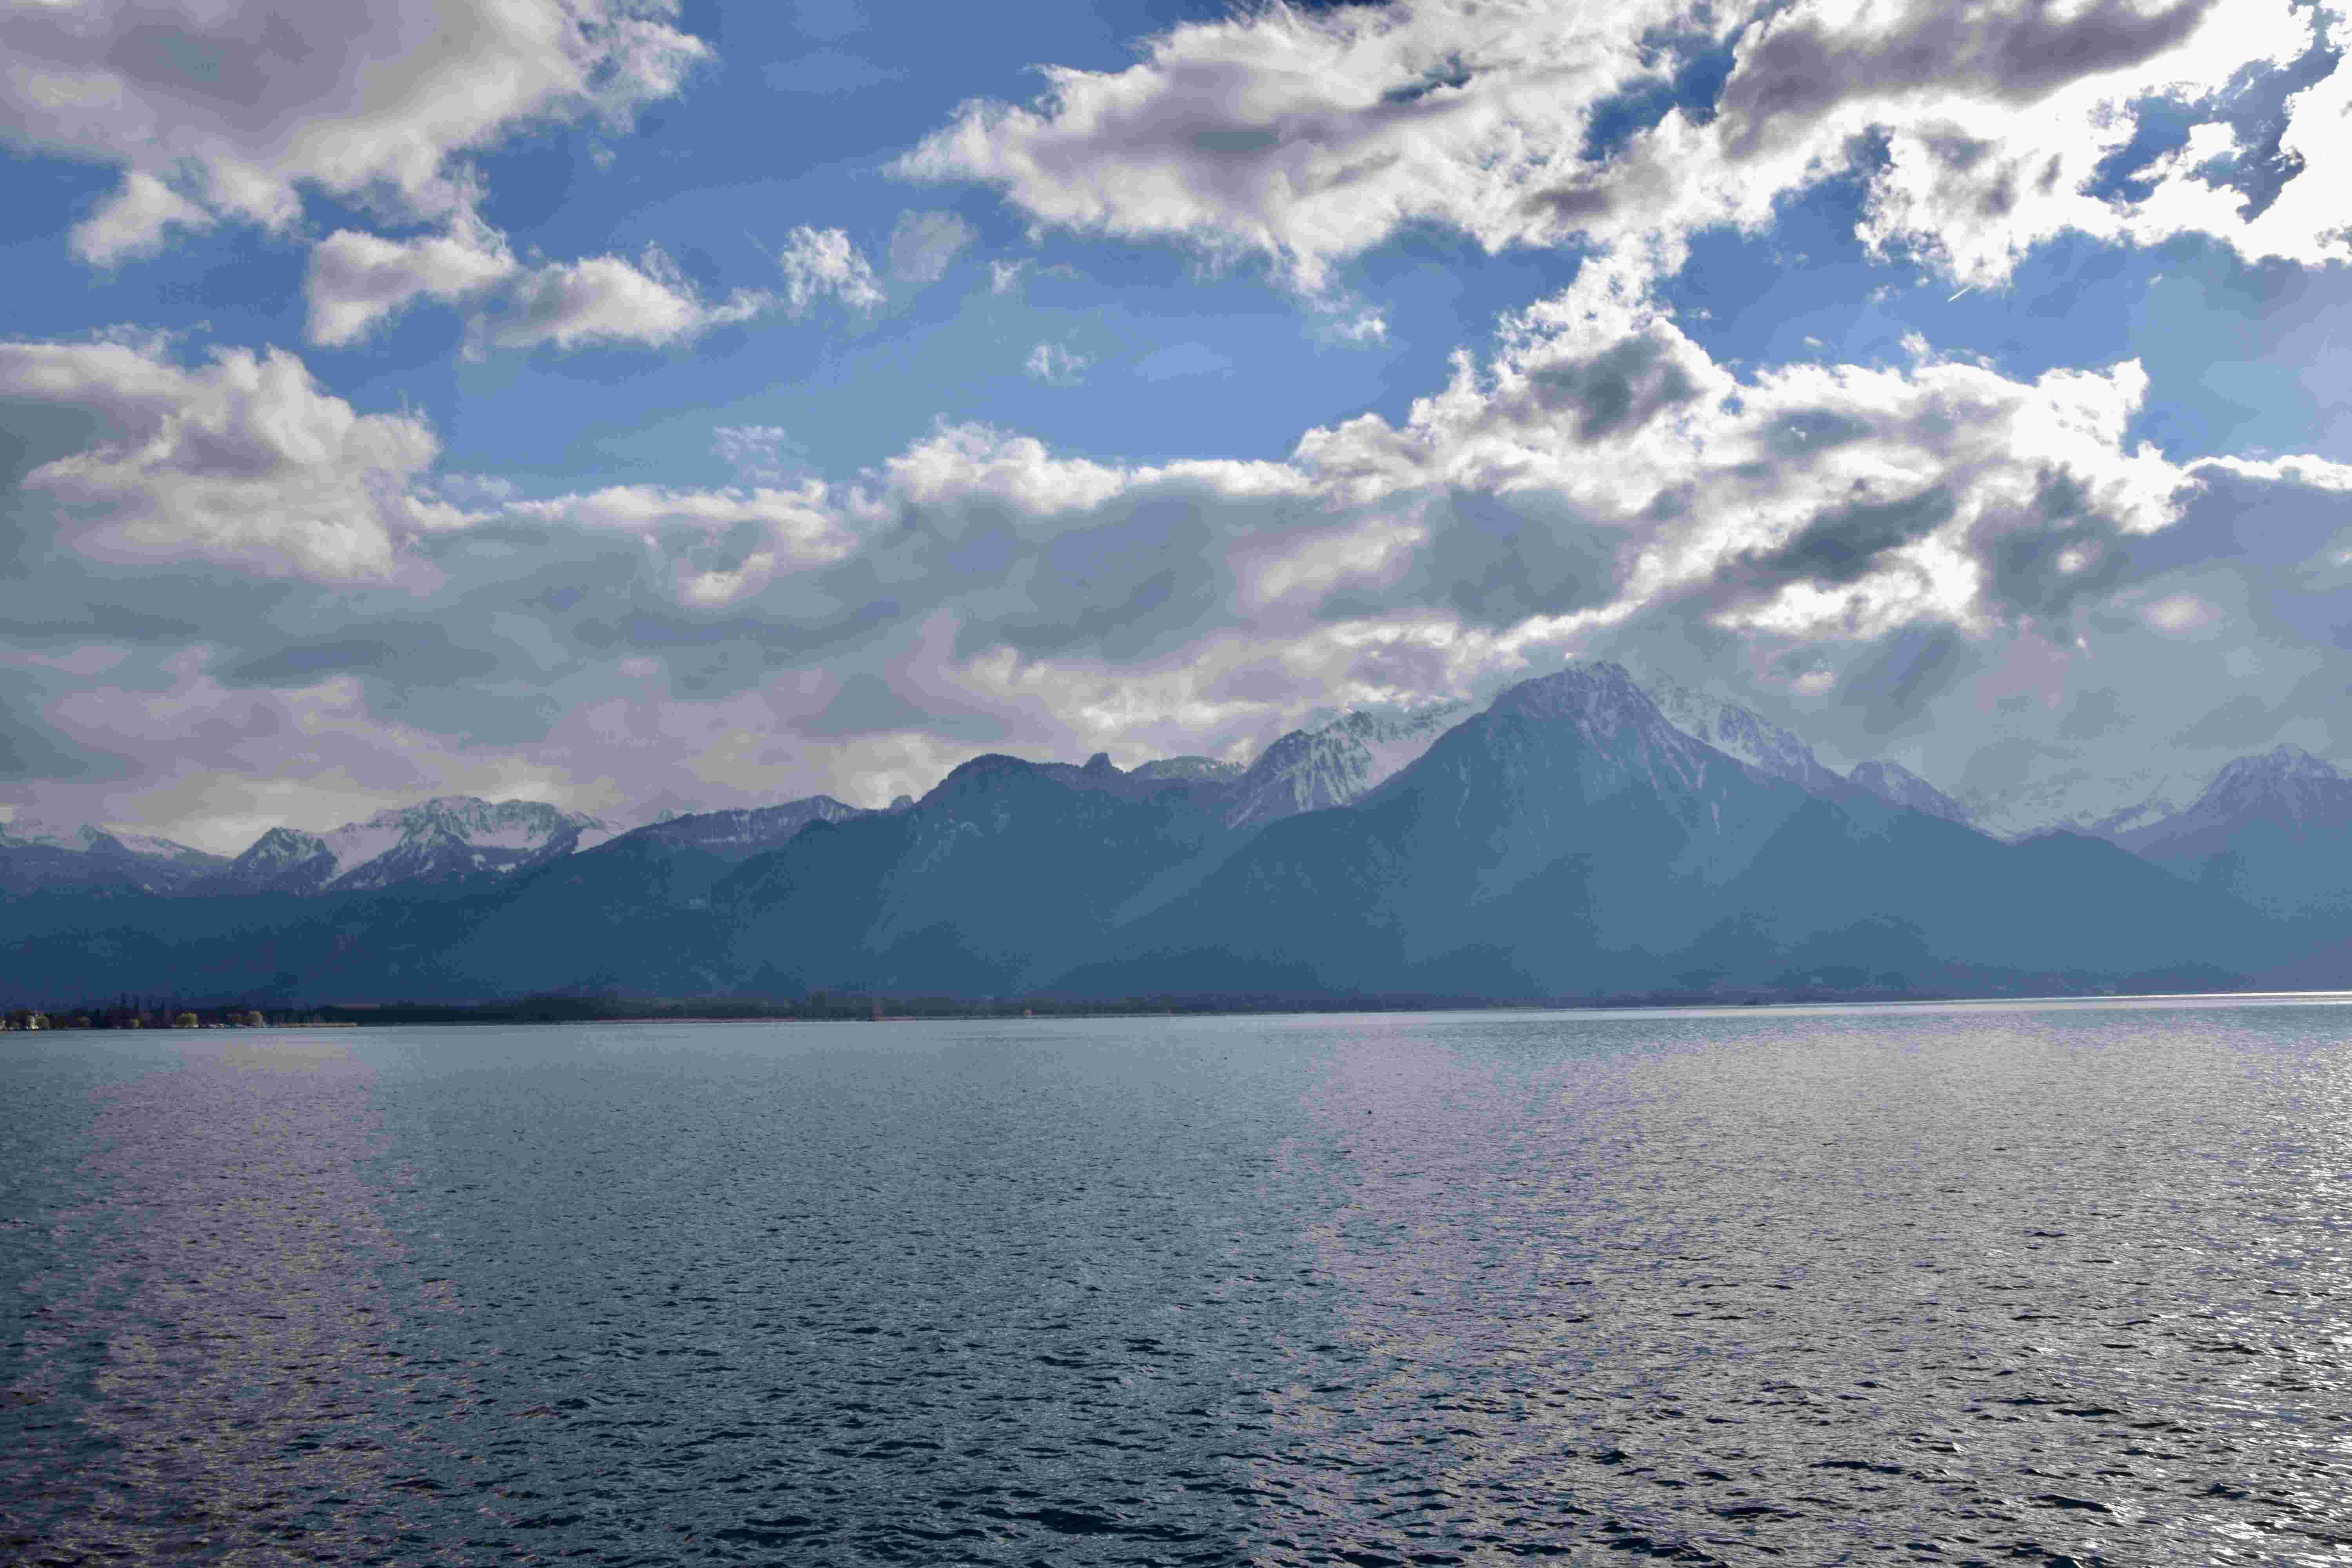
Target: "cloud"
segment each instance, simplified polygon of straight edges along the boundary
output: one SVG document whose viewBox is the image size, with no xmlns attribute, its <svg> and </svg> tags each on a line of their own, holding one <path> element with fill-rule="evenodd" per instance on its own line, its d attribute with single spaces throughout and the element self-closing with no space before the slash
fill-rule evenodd
<svg viewBox="0 0 2352 1568">
<path fill-rule="evenodd" d="M 803 459 L 805 455 L 782 426 L 719 426 L 713 430 L 713 452 L 735 469 L 740 478 L 749 481 L 772 482 L 783 479 L 789 467 Z"/>
<path fill-rule="evenodd" d="M 903 211 L 893 228 L 888 244 L 888 263 L 893 278 L 919 287 L 938 281 L 956 256 L 977 238 L 977 231 L 958 215 L 945 211 L 919 212 Z"/>
<path fill-rule="evenodd" d="M 509 294 L 480 321 L 490 342 L 503 348 L 550 344 L 565 350 L 589 342 L 652 346 L 687 341 L 714 328 L 751 319 L 772 306 L 772 297 L 761 291 L 739 290 L 721 303 L 708 302 L 658 247 L 649 246 L 635 263 L 611 255 L 534 268 L 520 277 Z"/>
<path fill-rule="evenodd" d="M 324 346 L 351 347 L 419 298 L 471 308 L 470 338 L 476 347 L 572 349 L 590 344 L 656 347 L 691 340 L 715 328 L 748 320 L 772 307 L 775 299 L 763 291 L 739 289 L 723 301 L 709 301 L 658 246 L 648 246 L 635 261 L 613 255 L 526 266 L 513 257 L 504 237 L 465 214 L 446 232 L 403 241 L 342 229 L 314 247 L 305 282 L 310 341 Z"/>
<path fill-rule="evenodd" d="M 313 247 L 305 280 L 309 340 L 317 345 L 347 346 L 366 338 L 376 327 L 421 297 L 449 303 L 480 296 L 514 278 L 521 270 L 501 236 L 469 219 L 445 233 L 401 242 L 354 230 L 338 230 Z"/>
<path fill-rule="evenodd" d="M 1074 385 L 1082 379 L 1091 362 L 1088 357 L 1077 353 L 1062 344 L 1042 342 L 1034 346 L 1024 363 L 1025 373 L 1033 378 L 1055 385 Z"/>
<path fill-rule="evenodd" d="M 1589 259 L 1570 289 L 1503 320 L 1491 353 L 1469 355 L 1398 418 L 1366 416 L 1305 432 L 1284 460 L 1121 464 L 1062 453 L 1015 431 L 948 425 L 855 476 L 790 475 L 781 431 L 729 426 L 712 437 L 739 479 L 719 488 L 621 484 L 540 496 L 434 471 L 433 433 L 407 414 L 366 414 L 320 390 L 293 356 L 233 354 L 182 364 L 165 343 L 9 344 L 0 354 L 0 414 L 25 450 L 1 477 L 19 645 L 57 659 L 112 659 L 100 684 L 43 676 L 23 713 L 68 752 L 138 756 L 124 736 L 152 737 L 136 777 L 86 787 L 107 815 L 169 827 L 174 811 L 246 821 L 427 773 L 437 789 L 508 776 L 573 803 L 738 804 L 822 790 L 866 801 L 924 786 L 978 746 L 1049 755 L 1243 752 L 1321 705 L 1480 695 L 1569 655 L 1638 651 L 1685 676 L 1718 679 L 1850 761 L 1892 750 L 1943 787 L 2065 806 L 2136 775 L 2183 730 L 2218 744 L 2259 724 L 2323 752 L 2352 750 L 2340 697 L 2352 674 L 2352 471 L 2315 458 L 2177 462 L 2134 439 L 2147 380 L 2131 363 L 2022 378 L 1924 353 L 1895 367 L 1814 362 L 1736 374 L 1685 333 L 1633 263 Z M 64 816 L 79 787 L 70 770 L 18 781 Z M 200 768 L 237 771 L 244 784 L 198 784 Z M 2092 686 L 2116 694 L 2104 710 L 2069 705 Z"/>
<path fill-rule="evenodd" d="M 123 170 L 123 185 L 70 236 L 76 252 L 92 262 L 114 262 L 154 247 L 170 229 L 235 218 L 285 232 L 299 220 L 307 188 L 430 221 L 467 205 L 467 157 L 531 124 L 590 115 L 618 122 L 643 104 L 674 95 L 709 49 L 673 26 L 674 5 L 655 0 L 318 0 L 299 6 L 16 5 L 0 15 L 0 138 L 24 148 L 98 161 Z"/>
<path fill-rule="evenodd" d="M 121 185 L 69 232 L 69 247 L 80 260 L 104 266 L 148 254 L 161 247 L 171 233 L 208 227 L 212 220 L 209 213 L 149 174 L 134 169 L 125 174 Z"/>
<path fill-rule="evenodd" d="M 2191 232 L 2211 236 L 2250 258 L 2312 262 L 2351 255 L 2335 191 L 2352 154 L 2340 130 L 2352 69 L 2345 65 L 2291 100 L 2280 148 L 2302 167 L 2259 213 L 2229 182 L 2228 93 L 2249 74 L 2281 69 L 2311 48 L 2315 11 L 2279 0 L 2092 0 L 2088 5 L 1950 7 L 1937 0 L 1819 0 L 1698 9 L 1662 2 L 1598 7 L 1559 1 L 1416 0 L 1414 4 L 1312 13 L 1277 6 L 1173 26 L 1122 71 L 1047 68 L 1048 92 L 1030 106 L 973 102 L 894 165 L 904 177 L 987 182 L 1039 225 L 1116 237 L 1187 241 L 1219 258 L 1263 255 L 1310 295 L 1329 289 L 1333 268 L 1418 224 L 1444 225 L 1492 250 L 1522 245 L 1603 247 L 1658 268 L 1677 267 L 1690 235 L 1718 225 L 1761 229 L 1786 196 L 1849 174 L 1869 182 L 1860 233 L 1881 248 L 1921 252 L 1969 283 L 1997 283 L 2032 246 L 2068 229 L 2138 244 Z M 2145 171 L 2146 191 L 2107 189 L 2105 165 L 2131 144 L 2148 104 L 2204 120 L 2183 150 Z M 1712 103 L 1675 101 L 1677 70 L 1715 56 L 1731 64 Z"/>
<path fill-rule="evenodd" d="M 801 225 L 792 230 L 777 258 L 786 279 L 786 297 L 793 314 L 803 313 L 819 296 L 830 294 L 850 308 L 871 310 L 884 302 L 886 297 L 870 264 L 841 229 L 817 229 Z"/>
<path fill-rule="evenodd" d="M 423 532 L 465 526 L 467 514 L 415 489 L 437 453 L 431 429 L 410 415 L 360 415 L 346 402 L 321 390 L 292 354 L 226 350 L 193 369 L 169 362 L 159 344 L 0 342 L 0 405 L 72 415 L 77 425 L 64 449 L 29 455 L 17 486 L 69 550 L 95 559 L 156 569 L 202 560 L 263 574 L 355 581 L 389 577 L 403 543 Z"/>
</svg>

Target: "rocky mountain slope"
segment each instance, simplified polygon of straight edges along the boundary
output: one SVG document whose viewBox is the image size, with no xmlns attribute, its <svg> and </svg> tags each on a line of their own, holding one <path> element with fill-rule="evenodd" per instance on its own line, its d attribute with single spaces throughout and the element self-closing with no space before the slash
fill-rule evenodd
<svg viewBox="0 0 2352 1568">
<path fill-rule="evenodd" d="M 1288 732 L 1271 744 L 1238 779 L 1224 817 L 1227 826 L 1246 827 L 1359 800 L 1415 760 L 1465 713 L 1462 704 L 1450 704 L 1406 712 L 1352 711 L 1328 724 Z"/>
<path fill-rule="evenodd" d="M 2292 748 L 2231 764 L 2186 809 L 2115 842 L 2062 831 L 2010 842 L 1975 829 L 1960 804 L 1894 763 L 1867 763 L 1841 778 L 1790 733 L 1721 699 L 1659 700 L 1619 666 L 1587 663 L 1509 688 L 1480 714 L 1357 714 L 1285 736 L 1247 769 L 1190 757 L 1122 770 L 1100 754 L 1082 765 L 982 756 L 960 766 L 923 798 L 872 812 L 823 795 L 751 810 L 680 816 L 626 833 L 548 806 L 446 799 L 319 836 L 278 832 L 173 898 L 80 882 L 0 900 L 0 984 L 100 994 L 131 984 L 208 994 L 455 1000 L 559 991 L 656 995 L 1225 994 L 1552 998 L 1748 987 L 2000 992 L 2352 981 L 2352 908 L 2340 846 L 2352 821 L 2352 779 Z"/>
<path fill-rule="evenodd" d="M 0 826 L 0 892 L 20 893 L 47 889 L 114 889 L 128 892 L 162 893 L 182 891 L 226 864 L 225 858 L 158 837 L 80 825 L 66 827 L 21 819 Z"/>
<path fill-rule="evenodd" d="M 2116 841 L 2157 864 L 2227 892 L 2268 913 L 2287 916 L 2352 911 L 2352 775 L 2295 746 L 2282 745 L 2263 755 L 2239 759 L 2224 766 L 2187 808 L 2116 835 Z"/>
<path fill-rule="evenodd" d="M 322 835 L 276 827 L 200 884 L 201 891 L 226 893 L 356 891 L 411 883 L 436 883 L 485 872 L 506 873 L 572 853 L 613 837 L 611 826 L 594 817 L 535 802 L 488 802 L 468 796 L 448 796 L 393 809 Z"/>
<path fill-rule="evenodd" d="M 1852 784 L 1887 802 L 1940 819 L 1967 826 L 1975 826 L 1971 813 L 1960 804 L 1899 763 L 1872 759 L 1856 765 L 1847 776 Z"/>
</svg>

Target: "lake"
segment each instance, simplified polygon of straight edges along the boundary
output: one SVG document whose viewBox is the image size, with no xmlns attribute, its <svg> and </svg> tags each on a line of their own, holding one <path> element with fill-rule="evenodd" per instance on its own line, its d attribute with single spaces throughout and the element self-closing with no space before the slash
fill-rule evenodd
<svg viewBox="0 0 2352 1568">
<path fill-rule="evenodd" d="M 36 1563 L 172 1556 L 282 1561 L 1085 1564 L 1573 1562 L 2345 1563 L 2352 1551 L 2352 1006 L 2336 999 L 852 1025 L 671 1025 L 0 1036 L 0 1557 Z"/>
</svg>

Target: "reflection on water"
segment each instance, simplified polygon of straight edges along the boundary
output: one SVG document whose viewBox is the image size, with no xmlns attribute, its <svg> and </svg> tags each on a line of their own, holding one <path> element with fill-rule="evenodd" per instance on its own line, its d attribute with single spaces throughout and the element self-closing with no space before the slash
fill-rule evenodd
<svg viewBox="0 0 2352 1568">
<path fill-rule="evenodd" d="M 1367 1549 L 1454 1551 L 1543 1533 L 1701 1560 L 1822 1562 L 1880 1552 L 2148 1562 L 2337 1560 L 2352 1548 L 2352 1428 L 2344 1404 L 2350 1293 L 2341 1249 L 2347 1117 L 2341 1011 L 2186 1021 L 2106 1011 L 2063 1017 L 1885 1018 L 1653 1020 L 1636 1050 L 1563 1053 L 1549 1024 L 1493 1032 L 1486 1073 L 1432 1075 L 1413 1039 L 1352 1053 L 1318 1109 L 1356 1168 L 1349 1196 L 1320 1229 L 1320 1255 L 1374 1376 L 1349 1379 L 1354 1402 L 1382 1418 L 1387 1453 L 1359 1446 L 1348 1510 Z M 1437 1501 L 1419 1519 L 1398 1502 L 1413 1489 Z"/>
<path fill-rule="evenodd" d="M 402 1482 L 387 1450 L 407 1387 L 389 1341 L 393 1324 L 381 1270 L 401 1254 L 378 1216 L 379 1191 L 361 1173 L 383 1151 L 368 1093 L 372 1071 L 338 1046 L 309 1037 L 176 1036 L 146 1071 L 95 1091 L 82 1171 L 89 1200 L 49 1215 L 52 1226 L 85 1233 L 89 1251 L 28 1286 L 36 1297 L 13 1388 L 25 1431 L 5 1462 L 10 1545 L 37 1542 L 50 1558 L 148 1557 L 301 1545 L 326 1550 L 362 1544 L 361 1520 L 384 1546 L 398 1513 L 386 1502 Z M 53 1037 L 45 1050 L 71 1049 L 68 1037 Z"/>
<path fill-rule="evenodd" d="M 64 1561 L 174 1550 L 245 1558 L 1059 1563 L 1573 1561 L 2339 1562 L 2352 1556 L 2346 1173 L 2352 1165 L 2352 1007 L 2141 1005 L 855 1026 L 651 1026 L 181 1037 L 101 1063 L 66 1036 L 0 1051 L 0 1099 L 29 1110 L 5 1138 L 10 1349 L 0 1365 L 0 1553 Z"/>
</svg>

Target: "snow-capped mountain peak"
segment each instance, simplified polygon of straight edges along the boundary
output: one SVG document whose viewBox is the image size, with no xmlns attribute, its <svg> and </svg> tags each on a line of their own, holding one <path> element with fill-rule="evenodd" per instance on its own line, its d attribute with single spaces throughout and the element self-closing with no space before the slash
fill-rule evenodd
<svg viewBox="0 0 2352 1568">
<path fill-rule="evenodd" d="M 2212 806 L 2274 805 L 2297 821 L 2309 815 L 2317 796 L 2332 796 L 2352 780 L 2340 769 L 2297 746 L 2281 743 L 2267 753 L 2235 760 L 2221 768 L 2191 809 Z"/>
<path fill-rule="evenodd" d="M 390 808 L 323 835 L 283 827 L 271 829 L 230 865 L 218 879 L 224 887 L 236 889 L 302 892 L 373 889 L 408 882 L 438 881 L 478 872 L 510 872 L 612 837 L 614 828 L 598 818 L 535 801 L 490 802 L 469 796 L 444 796 L 409 806 Z"/>
<path fill-rule="evenodd" d="M 1899 763 L 1882 760 L 1868 760 L 1857 765 L 1849 775 L 1851 783 L 1891 803 L 1942 819 L 1967 826 L 1975 826 L 1968 808 Z"/>
<path fill-rule="evenodd" d="M 223 858 L 161 837 L 83 824 L 67 826 L 20 816 L 0 826 L 0 887 L 129 886 L 152 892 L 175 890 L 225 863 Z"/>
<path fill-rule="evenodd" d="M 65 826 L 22 816 L 0 826 L 0 846 L 37 847 L 68 851 L 125 854 L 190 866 L 218 865 L 223 858 L 169 839 L 126 829 L 111 829 L 89 824 Z"/>
<path fill-rule="evenodd" d="M 821 794 L 772 806 L 683 814 L 672 813 L 632 831 L 631 840 L 688 847 L 735 862 L 784 844 L 812 822 L 839 823 L 872 814 Z"/>
<path fill-rule="evenodd" d="M 1173 780 L 1195 783 L 1230 783 L 1239 779 L 1248 771 L 1244 765 L 1200 755 L 1189 754 L 1145 762 L 1132 770 L 1131 776 L 1139 780 L 1152 781 Z"/>
<path fill-rule="evenodd" d="M 1488 711 L 1492 716 L 1518 718 L 1570 728 L 1608 773 L 1622 780 L 1642 782 L 1666 797 L 1687 796 L 1704 788 L 1711 772 L 1738 762 L 1675 724 L 1623 666 L 1609 660 L 1576 664 L 1557 673 L 1523 681 L 1501 692 Z"/>
<path fill-rule="evenodd" d="M 2189 846 L 2219 845 L 2220 837 L 2260 822 L 2297 834 L 2316 831 L 2331 834 L 2352 817 L 2352 776 L 2299 747 L 2282 743 L 2266 753 L 2236 759 L 2221 768 L 2189 806 L 2113 835 L 2117 842 L 2142 854 L 2180 854 Z"/>
<path fill-rule="evenodd" d="M 1652 677 L 1641 684 L 1668 722 L 1679 730 L 1769 776 L 1793 783 L 1816 794 L 1833 789 L 1838 780 L 1798 735 L 1737 703 L 1662 677 Z"/>
<path fill-rule="evenodd" d="M 1359 800 L 1423 755 L 1437 739 L 1464 717 L 1463 703 L 1443 703 L 1423 708 L 1396 710 L 1358 710 L 1318 727 L 1289 731 L 1267 747 L 1236 783 L 1236 796 L 1225 817 L 1229 826 L 1240 827 Z"/>
</svg>

